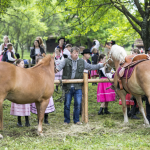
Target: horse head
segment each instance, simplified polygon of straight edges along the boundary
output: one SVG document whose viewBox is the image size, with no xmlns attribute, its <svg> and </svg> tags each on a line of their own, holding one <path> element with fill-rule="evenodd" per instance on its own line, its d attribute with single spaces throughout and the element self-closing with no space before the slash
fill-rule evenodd
<svg viewBox="0 0 150 150">
<path fill-rule="evenodd" d="M 111 69 L 115 67 L 117 70 L 117 68 L 120 63 L 124 63 L 125 59 L 125 58 L 127 55 L 127 54 L 124 48 L 120 46 L 116 45 L 113 45 L 109 53 L 108 54 L 108 60 L 106 62 L 106 70 L 105 68 L 106 73 L 110 72 Z"/>
</svg>

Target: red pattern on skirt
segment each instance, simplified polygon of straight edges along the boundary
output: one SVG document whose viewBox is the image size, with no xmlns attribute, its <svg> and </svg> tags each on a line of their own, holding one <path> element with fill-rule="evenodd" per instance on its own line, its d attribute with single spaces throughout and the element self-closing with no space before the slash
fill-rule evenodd
<svg viewBox="0 0 150 150">
<path fill-rule="evenodd" d="M 134 105 L 134 101 L 133 100 L 129 100 L 131 99 L 131 95 L 129 94 L 127 94 L 125 98 L 126 98 L 126 105 Z M 122 105 L 122 102 L 120 98 L 119 101 L 119 105 Z"/>
</svg>

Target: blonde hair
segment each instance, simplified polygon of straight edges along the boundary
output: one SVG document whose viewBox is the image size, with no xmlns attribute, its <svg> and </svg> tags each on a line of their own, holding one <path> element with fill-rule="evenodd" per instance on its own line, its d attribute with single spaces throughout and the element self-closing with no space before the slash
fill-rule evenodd
<svg viewBox="0 0 150 150">
<path fill-rule="evenodd" d="M 96 47 L 95 49 L 94 47 L 92 50 L 92 53 L 96 53 L 94 52 L 97 51 Z"/>
</svg>

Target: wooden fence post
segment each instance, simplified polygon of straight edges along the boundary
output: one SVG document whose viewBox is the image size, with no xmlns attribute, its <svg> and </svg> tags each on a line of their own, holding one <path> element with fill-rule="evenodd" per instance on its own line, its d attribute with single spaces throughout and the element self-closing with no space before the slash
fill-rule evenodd
<svg viewBox="0 0 150 150">
<path fill-rule="evenodd" d="M 29 58 L 29 66 L 28 66 L 30 69 L 31 65 L 31 60 Z"/>
<path fill-rule="evenodd" d="M 88 123 L 88 73 L 84 73 L 83 76 L 84 83 L 83 87 L 84 85 L 84 91 L 83 89 L 84 93 L 83 91 L 84 102 L 83 105 L 84 103 L 84 122 L 87 123 Z"/>
</svg>

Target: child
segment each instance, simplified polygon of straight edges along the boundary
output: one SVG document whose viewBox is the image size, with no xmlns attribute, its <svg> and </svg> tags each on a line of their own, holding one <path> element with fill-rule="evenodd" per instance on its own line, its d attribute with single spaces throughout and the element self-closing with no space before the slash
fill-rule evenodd
<svg viewBox="0 0 150 150">
<path fill-rule="evenodd" d="M 55 109 L 53 99 L 51 95 L 49 102 L 49 103 L 45 111 L 44 119 L 44 123 L 48 125 L 49 125 L 48 120 L 48 113 L 52 113 L 51 112 L 55 111 Z M 32 103 L 31 105 L 31 109 L 30 107 L 32 113 L 37 114 L 37 111 L 35 103 Z M 37 62 L 37 64 L 41 62 L 42 61 L 42 57 L 37 58 L 36 64 Z"/>
<path fill-rule="evenodd" d="M 133 49 L 132 52 L 132 54 L 139 55 L 137 54 L 141 54 L 140 53 L 139 49 Z"/>
<path fill-rule="evenodd" d="M 93 55 L 92 53 L 92 64 L 97 64 L 98 63 L 98 59 L 97 50 L 98 49 L 94 48 L 92 50 Z M 97 70 L 91 70 L 91 76 L 93 79 L 97 79 L 95 78 L 100 76 L 97 74 Z M 92 83 L 93 86 L 94 84 L 97 85 L 97 83 Z"/>
<path fill-rule="evenodd" d="M 18 116 L 18 121 L 17 125 L 20 127 L 22 127 L 23 126 L 21 122 L 21 116 L 25 116 L 25 126 L 29 127 L 30 126 L 29 121 L 28 115 L 29 117 L 30 115 L 30 104 L 17 104 L 12 102 L 11 105 L 11 109 L 10 114 L 13 115 Z M 19 59 L 18 61 L 17 59 L 16 66 L 23 68 L 24 68 L 24 61 L 22 59 Z"/>
<path fill-rule="evenodd" d="M 61 54 L 61 49 L 60 48 L 56 48 L 55 51 L 56 56 L 55 57 L 55 62 L 57 66 L 60 62 L 60 61 L 64 59 L 63 56 L 59 55 Z M 63 70 L 61 70 L 61 71 L 55 74 L 55 80 L 63 79 L 62 78 Z M 56 84 L 56 91 L 58 91 L 58 84 Z"/>
<path fill-rule="evenodd" d="M 103 115 L 103 110 L 104 108 L 104 113 L 106 114 L 110 114 L 110 112 L 108 110 L 108 102 L 113 101 L 115 101 L 115 91 L 111 89 L 107 89 L 106 91 L 106 88 L 111 86 L 112 84 L 110 82 L 106 82 L 104 83 L 98 83 L 97 92 L 97 102 L 101 102 L 100 111 L 99 109 L 98 115 Z M 105 73 L 105 71 L 104 66 L 102 69 L 101 67 L 99 74 L 100 74 L 100 78 L 104 78 L 109 77 L 107 78 L 112 78 L 112 74 L 110 73 Z M 106 56 L 103 54 L 102 53 L 99 57 L 100 64 L 101 63 L 105 63 L 106 61 Z"/>
<path fill-rule="evenodd" d="M 72 47 L 72 45 L 71 44 L 67 44 L 65 47 L 64 51 L 63 52 L 63 56 L 64 58 L 68 58 L 69 55 L 70 57 L 70 51 Z"/>
<path fill-rule="evenodd" d="M 91 53 L 89 49 L 84 49 L 82 53 L 81 54 L 83 55 L 82 59 L 84 59 L 87 63 L 91 64 L 91 61 L 88 59 L 90 58 L 92 53 Z M 90 79 L 91 78 L 90 71 L 89 71 L 85 69 L 84 68 L 84 72 L 87 72 L 88 74 L 88 78 Z"/>
</svg>

